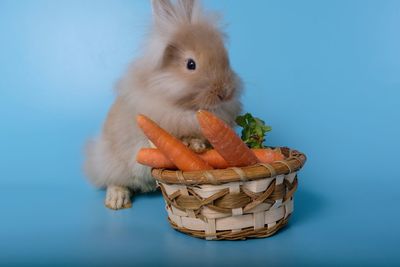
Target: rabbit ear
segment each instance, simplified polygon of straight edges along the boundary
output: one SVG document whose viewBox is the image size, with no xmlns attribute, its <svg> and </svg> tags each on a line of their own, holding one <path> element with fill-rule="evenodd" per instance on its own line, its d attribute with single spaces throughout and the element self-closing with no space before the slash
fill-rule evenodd
<svg viewBox="0 0 400 267">
<path fill-rule="evenodd" d="M 177 0 L 175 5 L 169 0 L 152 0 L 153 13 L 155 21 L 159 26 L 164 27 L 168 25 L 179 23 L 191 23 L 195 22 L 200 19 L 201 13 L 201 9 L 198 0 Z"/>
<path fill-rule="evenodd" d="M 178 0 L 177 3 L 177 13 L 178 13 L 180 17 L 184 18 L 186 21 L 191 22 L 194 15 L 195 15 L 194 12 L 197 6 L 197 1 L 195 0 Z"/>
<path fill-rule="evenodd" d="M 176 14 L 173 6 L 170 0 L 152 0 L 152 5 L 153 15 L 156 22 L 157 23 L 162 25 L 168 23 L 173 22 L 176 17 Z"/>
</svg>

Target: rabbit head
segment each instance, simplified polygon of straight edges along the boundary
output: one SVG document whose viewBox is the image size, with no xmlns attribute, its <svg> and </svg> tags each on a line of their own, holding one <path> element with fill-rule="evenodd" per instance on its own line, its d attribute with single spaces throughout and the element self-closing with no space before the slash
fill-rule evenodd
<svg viewBox="0 0 400 267">
<path fill-rule="evenodd" d="M 241 91 L 241 82 L 239 78 L 231 68 L 228 55 L 224 43 L 224 35 L 218 27 L 217 19 L 211 15 L 203 12 L 198 2 L 194 0 L 179 0 L 174 4 L 167 0 L 152 0 L 154 19 L 153 26 L 149 41 L 146 45 L 146 53 L 137 63 L 136 71 L 141 70 L 137 76 L 141 79 L 142 88 L 155 97 L 162 97 L 171 104 L 190 110 L 206 109 L 213 110 L 230 103 L 236 103 Z"/>
</svg>

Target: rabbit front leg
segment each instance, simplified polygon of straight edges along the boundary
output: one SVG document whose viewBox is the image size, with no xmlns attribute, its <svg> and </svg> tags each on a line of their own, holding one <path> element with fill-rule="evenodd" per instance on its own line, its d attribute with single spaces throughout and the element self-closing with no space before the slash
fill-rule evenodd
<svg viewBox="0 0 400 267">
<path fill-rule="evenodd" d="M 131 201 L 131 196 L 132 194 L 129 188 L 120 186 L 108 186 L 107 189 L 105 202 L 105 206 L 111 209 L 116 210 L 133 207 L 132 206 Z"/>
<path fill-rule="evenodd" d="M 203 152 L 210 146 L 207 140 L 203 138 L 195 137 L 184 137 L 183 139 L 182 137 L 182 142 L 193 151 L 197 153 L 201 153 Z"/>
</svg>

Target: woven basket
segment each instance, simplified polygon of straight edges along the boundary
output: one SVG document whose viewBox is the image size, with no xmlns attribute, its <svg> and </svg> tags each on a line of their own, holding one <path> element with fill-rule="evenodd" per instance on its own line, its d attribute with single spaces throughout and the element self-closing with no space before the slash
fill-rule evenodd
<svg viewBox="0 0 400 267">
<path fill-rule="evenodd" d="M 236 167 L 218 170 L 187 172 L 158 169 L 152 169 L 152 175 L 157 181 L 164 197 L 169 221 L 172 227 L 177 230 L 195 237 L 211 240 L 236 240 L 250 238 L 258 238 L 271 236 L 287 224 L 290 215 L 293 211 L 293 195 L 297 188 L 297 173 L 305 163 L 307 157 L 300 152 L 286 148 L 280 148 L 286 159 L 270 164 L 259 164 L 252 166 L 240 168 Z"/>
</svg>

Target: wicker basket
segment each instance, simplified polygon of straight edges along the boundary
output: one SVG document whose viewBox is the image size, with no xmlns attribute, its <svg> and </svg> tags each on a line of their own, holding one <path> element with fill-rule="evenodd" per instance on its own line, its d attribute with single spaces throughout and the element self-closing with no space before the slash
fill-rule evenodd
<svg viewBox="0 0 400 267">
<path fill-rule="evenodd" d="M 158 169 L 153 169 L 152 174 L 158 182 L 165 200 L 170 224 L 175 229 L 195 237 L 211 240 L 236 240 L 250 238 L 258 238 L 271 236 L 287 224 L 290 215 L 293 211 L 293 195 L 297 188 L 297 173 L 305 163 L 307 157 L 300 152 L 286 148 L 280 148 L 285 157 L 283 161 L 277 161 L 271 164 L 260 164 L 241 168 L 237 167 L 219 170 L 187 172 Z"/>
</svg>

